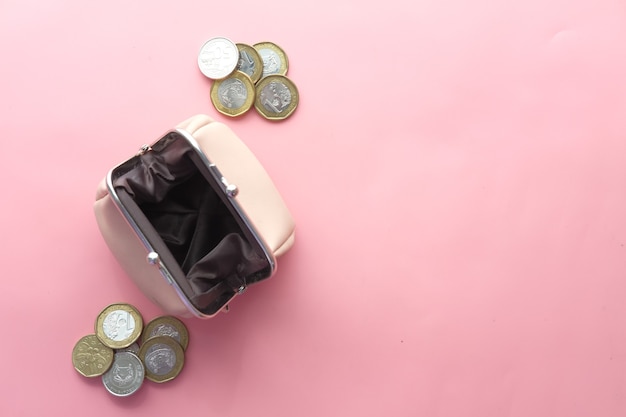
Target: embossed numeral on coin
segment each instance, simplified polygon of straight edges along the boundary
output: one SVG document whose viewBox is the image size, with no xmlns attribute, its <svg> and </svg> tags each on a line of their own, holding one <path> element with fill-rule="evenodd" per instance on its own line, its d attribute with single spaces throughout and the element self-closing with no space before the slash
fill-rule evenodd
<svg viewBox="0 0 626 417">
<path fill-rule="evenodd" d="M 99 340 L 107 346 L 114 349 L 118 349 L 128 347 L 138 339 L 143 328 L 143 320 L 138 310 L 134 307 L 128 304 L 123 304 L 113 304 L 107 307 L 99 314 L 95 324 L 95 332 Z"/>
</svg>

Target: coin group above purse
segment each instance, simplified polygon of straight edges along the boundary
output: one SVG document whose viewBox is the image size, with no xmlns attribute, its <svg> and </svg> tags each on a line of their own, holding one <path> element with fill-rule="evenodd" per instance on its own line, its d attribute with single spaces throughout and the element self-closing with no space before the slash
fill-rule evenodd
<svg viewBox="0 0 626 417">
<path fill-rule="evenodd" d="M 299 93 L 295 84 L 287 75 L 289 65 L 287 55 L 281 47 L 272 42 L 262 42 L 251 45 L 240 43 L 234 43 L 227 38 L 215 37 L 204 43 L 198 56 L 198 65 L 202 74 L 213 81 L 210 92 L 211 100 L 216 110 L 225 115 L 235 117 L 245 114 L 253 105 L 259 114 L 269 120 L 283 120 L 292 115 L 299 103 Z"/>
</svg>

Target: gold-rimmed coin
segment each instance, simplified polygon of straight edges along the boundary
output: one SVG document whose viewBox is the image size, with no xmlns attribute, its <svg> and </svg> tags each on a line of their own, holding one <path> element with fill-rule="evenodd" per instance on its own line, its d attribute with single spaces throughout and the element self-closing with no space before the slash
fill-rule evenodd
<svg viewBox="0 0 626 417">
<path fill-rule="evenodd" d="M 254 102 L 255 96 L 255 87 L 248 75 L 240 71 L 236 71 L 232 74 L 223 80 L 218 80 L 213 83 L 211 87 L 210 94 L 211 100 L 216 109 L 221 113 L 228 116 L 235 117 L 245 113 L 249 110 Z"/>
<path fill-rule="evenodd" d="M 288 70 L 288 59 L 286 54 L 283 49 L 276 44 L 271 42 L 261 42 L 253 45 L 253 46 L 258 52 L 263 62 L 263 72 L 262 77 L 264 77 L 275 74 L 286 75 Z"/>
<path fill-rule="evenodd" d="M 114 351 L 110 348 L 106 346 L 99 340 L 95 334 L 83 336 L 75 345 L 72 352 L 72 362 L 75 369 L 82 375 L 86 377 L 94 377 L 102 375 L 110 368 L 113 362 L 114 355 Z"/>
<path fill-rule="evenodd" d="M 124 303 L 116 303 L 108 306 L 98 315 L 95 325 L 95 332 L 99 340 L 107 346 L 113 349 L 119 349 L 128 347 L 138 340 L 143 328 L 143 319 L 139 312 L 134 306 Z"/>
<path fill-rule="evenodd" d="M 172 316 L 161 316 L 150 321 L 145 327 L 142 336 L 142 343 L 143 343 L 152 338 L 158 336 L 170 336 L 178 342 L 184 350 L 186 350 L 189 342 L 189 336 L 187 328 L 182 321 Z"/>
<path fill-rule="evenodd" d="M 282 120 L 290 116 L 295 110 L 299 102 L 299 94 L 296 86 L 290 79 L 282 75 L 271 75 L 261 79 L 256 86 L 256 91 L 255 108 L 262 116 L 270 120 Z"/>
<path fill-rule="evenodd" d="M 253 47 L 249 45 L 241 43 L 237 43 L 236 45 L 239 51 L 239 60 L 236 69 L 248 75 L 254 84 L 260 79 L 263 73 L 263 61 L 257 50 Z"/>
<path fill-rule="evenodd" d="M 185 358 L 183 348 L 176 340 L 169 336 L 156 336 L 149 339 L 142 344 L 138 355 L 145 367 L 145 374 L 146 378 L 154 382 L 161 383 L 174 379 L 179 374 L 183 367 Z"/>
</svg>

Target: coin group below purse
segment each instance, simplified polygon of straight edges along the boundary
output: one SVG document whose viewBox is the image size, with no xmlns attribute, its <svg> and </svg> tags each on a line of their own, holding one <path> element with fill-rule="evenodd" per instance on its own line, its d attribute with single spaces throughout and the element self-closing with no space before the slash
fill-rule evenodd
<svg viewBox="0 0 626 417">
<path fill-rule="evenodd" d="M 184 354 L 189 342 L 188 330 L 182 321 L 172 316 L 164 316 L 156 317 L 144 326 L 142 316 L 134 306 L 126 303 L 117 303 L 108 306 L 100 312 L 95 323 L 95 333 L 84 336 L 75 344 L 72 354 L 73 366 L 80 374 L 88 378 L 101 377 L 106 390 L 116 396 L 125 397 L 137 392 L 145 379 L 158 383 L 166 382 L 175 378 L 182 370 L 185 359 Z"/>
</svg>

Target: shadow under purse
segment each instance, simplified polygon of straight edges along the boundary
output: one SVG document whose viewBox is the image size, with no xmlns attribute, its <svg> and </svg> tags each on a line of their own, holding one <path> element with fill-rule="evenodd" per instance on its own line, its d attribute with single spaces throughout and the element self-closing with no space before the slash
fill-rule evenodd
<svg viewBox="0 0 626 417">
<path fill-rule="evenodd" d="M 182 316 L 211 317 L 224 308 L 249 285 L 272 276 L 276 269 L 276 257 L 289 249 L 293 243 L 295 225 L 272 181 L 249 149 L 224 125 L 202 115 L 187 120 L 150 146 L 144 146 L 139 153 L 111 170 L 98 191 L 94 208 L 101 232 L 109 247 L 130 278 L 134 280 L 142 291 L 167 313 Z"/>
</svg>

